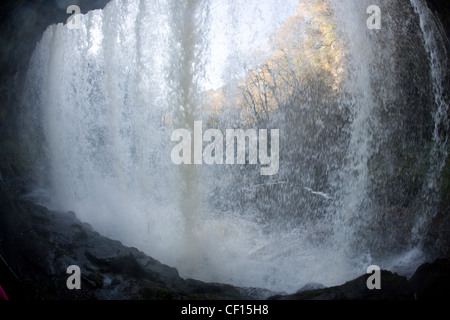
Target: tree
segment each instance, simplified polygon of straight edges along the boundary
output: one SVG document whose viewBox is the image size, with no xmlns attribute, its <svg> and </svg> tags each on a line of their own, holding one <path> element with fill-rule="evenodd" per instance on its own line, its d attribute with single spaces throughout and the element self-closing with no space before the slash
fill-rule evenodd
<svg viewBox="0 0 450 320">
<path fill-rule="evenodd" d="M 269 119 L 271 113 L 281 108 L 293 95 L 305 97 L 305 102 L 310 102 L 313 90 L 316 97 L 328 94 L 337 94 L 342 80 L 345 54 L 343 42 L 339 39 L 332 9 L 329 3 L 323 0 L 315 0 L 301 3 L 297 13 L 289 18 L 272 36 L 272 52 L 267 60 L 262 64 L 254 68 L 245 68 L 245 78 L 238 82 L 242 98 L 238 101 L 240 112 L 249 115 L 251 121 L 258 122 Z"/>
</svg>

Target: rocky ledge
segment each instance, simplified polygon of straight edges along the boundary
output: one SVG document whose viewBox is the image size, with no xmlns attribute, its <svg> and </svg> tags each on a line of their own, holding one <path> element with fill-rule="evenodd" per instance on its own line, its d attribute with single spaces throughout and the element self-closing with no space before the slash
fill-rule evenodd
<svg viewBox="0 0 450 320">
<path fill-rule="evenodd" d="M 0 283 L 11 300 L 67 300 L 71 299 L 94 300 L 99 299 L 103 300 L 182 299 L 245 299 L 238 289 L 228 285 L 207 283 L 190 279 L 185 280 L 180 277 L 177 270 L 165 265 L 134 248 L 127 248 L 119 242 L 103 237 L 93 230 L 89 224 L 79 222 L 74 213 L 54 212 L 28 201 L 19 200 L 3 195 L 0 201 Z M 81 270 L 81 290 L 68 290 L 66 283 L 68 278 L 67 269 L 69 265 L 78 265 Z"/>
<path fill-rule="evenodd" d="M 359 277 L 340 286 L 325 288 L 319 285 L 307 286 L 301 289 L 294 294 L 288 295 L 276 295 L 269 298 L 271 300 L 425 300 L 429 301 L 448 300 L 450 296 L 448 290 L 450 283 L 450 259 L 440 259 L 432 263 L 428 263 L 421 265 L 410 279 L 385 270 L 381 270 L 381 290 L 368 290 L 366 284 L 367 280 L 370 275 L 364 275 Z"/>
<path fill-rule="evenodd" d="M 32 202 L 18 199 L 3 192 L 0 197 L 0 284 L 5 290 L 11 300 L 166 300 L 180 299 L 236 300 L 269 298 L 275 300 L 437 300 L 449 298 L 448 289 L 450 285 L 450 259 L 443 259 L 422 265 L 410 279 L 383 270 L 381 274 L 382 290 L 368 290 L 366 284 L 368 274 L 339 286 L 328 288 L 315 284 L 304 287 L 295 294 L 285 295 L 276 295 L 265 290 L 253 288 L 237 288 L 226 284 L 206 283 L 197 280 L 180 278 L 177 270 L 165 265 L 134 248 L 127 247 L 118 242 L 102 236 L 93 230 L 90 225 L 80 222 L 74 213 L 53 212 Z M 68 290 L 66 284 L 68 278 L 67 269 L 69 265 L 78 265 L 81 270 L 81 290 Z"/>
</svg>

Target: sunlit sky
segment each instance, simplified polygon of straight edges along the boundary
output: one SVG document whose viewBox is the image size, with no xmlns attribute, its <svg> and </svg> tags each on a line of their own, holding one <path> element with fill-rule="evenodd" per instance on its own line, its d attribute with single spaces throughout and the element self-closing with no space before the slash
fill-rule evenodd
<svg viewBox="0 0 450 320">
<path fill-rule="evenodd" d="M 205 89 L 215 89 L 221 86 L 245 65 L 249 66 L 257 63 L 269 49 L 268 42 L 272 33 L 289 17 L 297 12 L 299 0 L 237 0 L 233 1 L 225 0 L 213 0 L 210 15 L 211 26 L 209 51 L 210 49 L 209 63 L 206 72 Z M 255 55 L 257 51 L 261 53 Z"/>
<path fill-rule="evenodd" d="M 244 66 L 253 66 L 264 61 L 265 54 L 269 54 L 269 40 L 274 31 L 279 27 L 291 16 L 297 12 L 300 0 L 244 0 L 212 0 L 209 19 L 210 25 L 207 56 L 208 61 L 205 72 L 205 78 L 202 84 L 205 90 L 216 89 L 224 85 L 237 74 L 243 75 Z M 100 17 L 97 15 L 92 18 L 99 21 L 91 24 L 89 31 L 89 53 L 97 54 L 103 38 Z"/>
</svg>

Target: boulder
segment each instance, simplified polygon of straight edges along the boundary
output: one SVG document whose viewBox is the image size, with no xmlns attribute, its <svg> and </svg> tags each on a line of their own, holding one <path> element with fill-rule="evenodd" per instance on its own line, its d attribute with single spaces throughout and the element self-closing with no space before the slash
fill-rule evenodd
<svg viewBox="0 0 450 320">
<path fill-rule="evenodd" d="M 108 300 L 112 299 L 129 300 L 156 299 L 239 299 L 243 297 L 239 290 L 229 285 L 203 282 L 195 280 L 181 278 L 176 269 L 165 265 L 134 248 L 127 247 L 118 241 L 112 240 L 102 236 L 93 230 L 90 225 L 80 222 L 74 213 L 54 212 L 28 201 L 15 199 L 4 194 L 0 198 L 0 253 L 2 258 L 0 262 L 0 282 L 11 300 L 55 300 L 82 299 L 93 300 L 97 299 Z M 71 265 L 78 265 L 81 270 L 81 290 L 69 290 L 65 284 L 68 278 L 67 269 Z"/>
<path fill-rule="evenodd" d="M 268 298 L 271 300 L 414 300 L 414 294 L 413 289 L 406 277 L 400 276 L 389 271 L 381 270 L 381 283 L 382 289 L 378 290 L 375 289 L 371 290 L 367 288 L 367 280 L 370 275 L 364 275 L 357 278 L 342 285 L 328 288 L 322 288 L 310 290 L 307 287 L 298 291 L 297 293 L 289 295 L 279 295 Z"/>
<path fill-rule="evenodd" d="M 420 266 L 409 281 L 414 289 L 416 299 L 419 300 L 435 301 L 440 300 L 448 300 L 450 296 L 449 292 L 450 288 L 450 259 L 439 259 L 432 263 L 426 263 Z"/>
</svg>

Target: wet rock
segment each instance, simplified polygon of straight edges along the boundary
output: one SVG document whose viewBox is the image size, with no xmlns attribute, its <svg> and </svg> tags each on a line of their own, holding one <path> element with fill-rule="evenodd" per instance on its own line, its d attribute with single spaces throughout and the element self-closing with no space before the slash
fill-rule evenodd
<svg viewBox="0 0 450 320">
<path fill-rule="evenodd" d="M 316 283 L 307 284 L 295 293 L 288 295 L 280 294 L 276 295 L 268 290 L 255 288 L 238 288 L 228 285 L 181 278 L 176 269 L 165 265 L 134 248 L 126 247 L 119 242 L 102 236 L 95 232 L 89 224 L 79 222 L 74 213 L 66 213 L 54 212 L 28 201 L 18 200 L 4 192 L 0 198 L 0 282 L 12 300 L 42 300 L 76 299 L 89 300 L 100 299 L 104 300 L 177 299 L 261 299 L 284 300 L 440 300 L 449 298 L 448 289 L 450 285 L 450 259 L 443 259 L 421 265 L 410 279 L 388 271 L 381 271 L 381 290 L 368 290 L 366 281 L 370 275 L 363 275 L 342 285 L 328 288 Z M 81 270 L 81 290 L 68 290 L 66 286 L 68 276 L 66 272 L 68 265 L 78 265 Z"/>
<path fill-rule="evenodd" d="M 323 289 L 326 287 L 321 284 L 317 283 L 308 283 L 296 292 L 296 294 L 300 294 L 304 292 L 310 291 Z"/>
<path fill-rule="evenodd" d="M 296 293 L 291 295 L 280 295 L 271 297 L 270 300 L 414 300 L 414 295 L 413 288 L 406 278 L 388 271 L 382 270 L 381 273 L 381 290 L 369 290 L 366 283 L 368 278 L 371 275 L 364 275 L 359 277 L 340 286 L 311 290 L 300 290 Z"/>
<path fill-rule="evenodd" d="M 428 8 L 429 6 L 430 10 L 438 16 L 444 30 L 443 30 L 448 38 L 450 38 L 450 3 L 447 1 L 431 0 L 427 0 Z"/>
<path fill-rule="evenodd" d="M 187 280 L 180 278 L 176 269 L 165 265 L 134 248 L 129 248 L 118 242 L 99 235 L 88 224 L 79 222 L 74 213 L 53 212 L 28 201 L 18 200 L 3 194 L 0 198 L 0 253 L 5 262 L 0 261 L 2 268 L 0 275 L 0 282 L 10 296 L 11 300 L 68 299 L 118 299 L 122 300 L 135 299 L 239 299 L 243 297 L 235 287 L 222 284 L 210 284 L 195 280 Z M 78 265 L 81 270 L 81 290 L 68 290 L 66 284 L 69 275 L 65 272 L 70 265 Z"/>
<path fill-rule="evenodd" d="M 410 279 L 398 275 L 388 271 L 381 270 L 381 290 L 371 290 L 367 289 L 366 282 L 370 275 L 364 275 L 354 280 L 348 282 L 342 285 L 328 288 L 315 288 L 308 285 L 299 290 L 295 294 L 285 295 L 276 295 L 269 298 L 271 300 L 416 300 L 437 301 L 448 300 L 450 296 L 448 288 L 450 288 L 450 259 L 447 258 L 443 259 L 439 259 L 432 263 L 426 263 L 421 265 Z"/>
<path fill-rule="evenodd" d="M 440 259 L 432 263 L 426 263 L 420 266 L 410 280 L 410 282 L 415 292 L 415 296 L 417 300 L 429 300 L 433 301 L 440 300 L 447 300 L 450 296 L 449 292 L 450 284 L 450 259 Z"/>
</svg>

